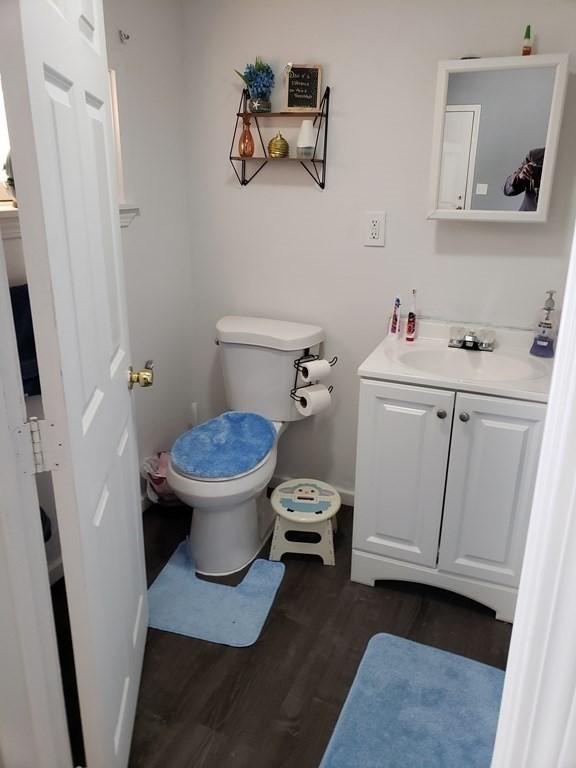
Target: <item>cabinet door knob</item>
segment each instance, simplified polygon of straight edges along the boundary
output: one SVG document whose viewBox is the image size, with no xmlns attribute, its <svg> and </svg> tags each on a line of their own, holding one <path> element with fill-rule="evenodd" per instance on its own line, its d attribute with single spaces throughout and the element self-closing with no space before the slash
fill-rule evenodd
<svg viewBox="0 0 576 768">
<path fill-rule="evenodd" d="M 440 419 L 445 419 L 447 416 L 447 414 L 446 410 L 442 409 L 439 409 L 437 412 L 437 417 Z"/>
<path fill-rule="evenodd" d="M 463 422 L 468 422 L 470 419 L 470 415 L 466 412 L 461 412 L 459 415 L 459 419 Z"/>
</svg>

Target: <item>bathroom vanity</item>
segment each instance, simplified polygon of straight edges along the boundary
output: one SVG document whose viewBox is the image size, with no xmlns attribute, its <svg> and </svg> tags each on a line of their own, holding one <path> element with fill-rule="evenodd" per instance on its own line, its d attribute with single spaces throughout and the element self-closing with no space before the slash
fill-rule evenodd
<svg viewBox="0 0 576 768">
<path fill-rule="evenodd" d="M 495 609 L 497 618 L 508 621 L 513 619 L 542 435 L 552 364 L 528 355 L 532 334 L 515 330 L 496 331 L 496 350 L 489 352 L 448 348 L 449 325 L 440 323 L 421 323 L 418 340 L 411 344 L 387 337 L 358 369 L 361 378 L 352 567 L 351 580 L 370 585 L 382 579 L 415 581 L 457 592 Z"/>
</svg>

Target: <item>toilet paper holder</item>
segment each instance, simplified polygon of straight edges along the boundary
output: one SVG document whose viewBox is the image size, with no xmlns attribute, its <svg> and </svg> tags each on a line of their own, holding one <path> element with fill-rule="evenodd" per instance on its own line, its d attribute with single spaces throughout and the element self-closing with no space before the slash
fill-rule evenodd
<svg viewBox="0 0 576 768">
<path fill-rule="evenodd" d="M 321 359 L 319 354 L 306 354 L 295 360 L 294 361 L 294 366 L 298 372 L 302 372 L 305 365 L 307 363 Z M 334 367 L 338 361 L 338 357 L 334 356 L 331 360 L 328 361 L 330 367 Z"/>
<path fill-rule="evenodd" d="M 314 385 L 310 384 L 303 384 L 303 385 L 293 388 L 290 393 L 291 398 L 296 401 L 301 401 L 301 395 L 298 395 L 297 392 L 307 388 Z M 334 385 L 329 385 L 328 390 L 331 394 L 334 389 Z"/>
<path fill-rule="evenodd" d="M 301 390 L 309 386 L 313 386 L 313 382 L 298 384 L 298 375 L 303 372 L 305 364 L 321 359 L 319 354 L 306 354 L 294 360 L 294 366 L 296 370 L 294 385 L 290 392 L 290 398 L 296 401 L 300 401 L 301 396 L 296 394 L 298 390 Z M 338 361 L 338 357 L 334 356 L 331 360 L 328 361 L 330 367 L 334 367 Z M 328 390 L 331 394 L 334 389 L 333 385 L 329 385 Z"/>
</svg>

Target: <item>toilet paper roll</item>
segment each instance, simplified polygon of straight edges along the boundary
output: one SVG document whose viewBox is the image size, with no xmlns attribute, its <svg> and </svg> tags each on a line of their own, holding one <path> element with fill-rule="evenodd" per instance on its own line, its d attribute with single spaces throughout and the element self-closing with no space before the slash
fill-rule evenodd
<svg viewBox="0 0 576 768">
<path fill-rule="evenodd" d="M 295 394 L 300 398 L 296 402 L 296 407 L 299 413 L 304 416 L 311 416 L 319 413 L 327 408 L 331 402 L 331 395 L 327 387 L 320 384 L 310 386 L 297 389 Z"/>
<path fill-rule="evenodd" d="M 325 379 L 331 373 L 331 368 L 329 362 L 324 359 L 320 359 L 307 362 L 301 364 L 301 375 L 304 382 L 309 383 Z"/>
</svg>

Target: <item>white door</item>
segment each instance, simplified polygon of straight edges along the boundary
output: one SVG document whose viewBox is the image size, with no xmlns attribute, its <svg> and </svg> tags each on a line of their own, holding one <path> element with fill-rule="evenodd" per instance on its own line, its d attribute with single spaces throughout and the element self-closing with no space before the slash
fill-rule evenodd
<svg viewBox="0 0 576 768">
<path fill-rule="evenodd" d="M 129 362 L 119 226 L 111 135 L 110 106 L 102 7 L 100 0 L 3 0 L 0 10 L 0 64 L 13 157 L 14 172 L 37 345 L 46 423 L 45 455 L 52 471 L 69 605 L 86 753 L 89 768 L 120 768 L 127 765 L 147 626 L 147 609 L 137 460 L 127 372 Z"/>
<path fill-rule="evenodd" d="M 512 587 L 518 586 L 540 449 L 546 406 L 542 404 L 464 394 L 457 394 L 439 559 L 440 570 Z"/>
<path fill-rule="evenodd" d="M 2 243 L 0 239 L 0 598 L 0 767 L 33 766 L 37 768 L 72 768 L 71 759 L 45 554 L 33 468 L 32 443 L 26 436 L 26 414 L 19 367 Z"/>
<path fill-rule="evenodd" d="M 450 105 L 446 107 L 444 125 L 442 158 L 440 178 L 438 209 L 470 209 L 471 205 L 480 115 L 480 105 Z"/>
<path fill-rule="evenodd" d="M 449 447 L 454 398 L 454 393 L 420 387 L 407 386 L 362 380 L 360 390 L 360 400 L 353 547 L 357 549 L 417 564 L 434 567 L 436 563 Z"/>
</svg>

